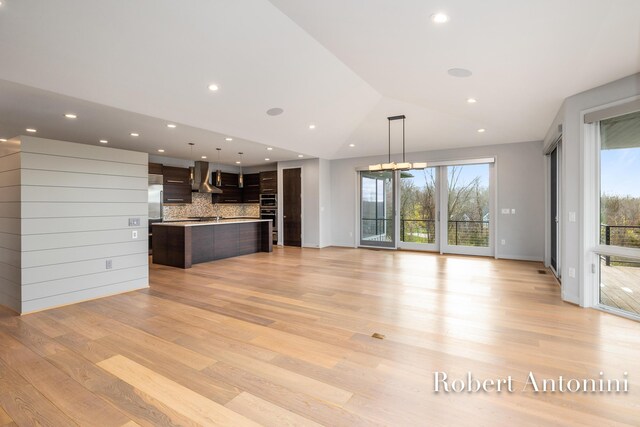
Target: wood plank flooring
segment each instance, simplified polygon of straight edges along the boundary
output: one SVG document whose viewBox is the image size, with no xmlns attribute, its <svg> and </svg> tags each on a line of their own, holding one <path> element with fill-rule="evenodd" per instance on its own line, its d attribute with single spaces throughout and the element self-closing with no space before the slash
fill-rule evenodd
<svg viewBox="0 0 640 427">
<path fill-rule="evenodd" d="M 155 426 L 200 425 L 334 426 L 521 425 L 638 425 L 640 421 L 640 323 L 563 303 L 555 279 L 538 263 L 416 253 L 331 248 L 323 249 L 276 248 L 272 254 L 262 253 L 197 265 L 189 270 L 151 266 L 151 288 L 20 317 L 0 308 L 0 425 Z M 574 394 L 521 392 L 530 370 L 539 378 L 597 378 L 601 370 L 610 378 L 619 378 L 628 371 L 630 393 Z M 514 393 L 433 393 L 433 371 L 446 371 L 450 378 L 463 378 L 469 370 L 476 379 L 514 377 Z M 386 336 L 381 340 L 370 337 L 375 331 Z"/>
</svg>

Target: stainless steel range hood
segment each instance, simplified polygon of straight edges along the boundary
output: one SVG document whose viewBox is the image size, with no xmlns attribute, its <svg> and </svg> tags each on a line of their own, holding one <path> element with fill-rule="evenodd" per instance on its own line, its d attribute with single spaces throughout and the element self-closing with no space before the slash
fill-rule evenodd
<svg viewBox="0 0 640 427">
<path fill-rule="evenodd" d="M 208 162 L 196 161 L 194 164 L 192 186 L 192 190 L 202 193 L 222 194 L 222 190 L 210 184 L 209 180 L 211 175 Z"/>
</svg>

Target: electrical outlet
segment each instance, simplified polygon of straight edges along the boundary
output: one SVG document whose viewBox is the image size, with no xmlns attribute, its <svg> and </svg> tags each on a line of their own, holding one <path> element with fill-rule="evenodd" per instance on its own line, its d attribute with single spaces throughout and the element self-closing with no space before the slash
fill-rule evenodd
<svg viewBox="0 0 640 427">
<path fill-rule="evenodd" d="M 501 245 L 505 245 L 506 244 L 506 240 L 505 239 L 501 239 Z"/>
<path fill-rule="evenodd" d="M 508 215 L 510 212 L 509 208 L 502 208 L 502 214 Z"/>
<path fill-rule="evenodd" d="M 575 268 L 569 268 L 568 271 L 569 277 L 574 278 L 576 277 L 576 272 Z"/>
<path fill-rule="evenodd" d="M 569 212 L 569 222 L 576 222 L 576 212 Z"/>
<path fill-rule="evenodd" d="M 511 214 L 515 214 L 514 215 L 516 214 L 516 210 L 512 208 L 511 210 Z"/>
<path fill-rule="evenodd" d="M 112 269 L 113 267 L 113 261 L 111 259 L 107 259 L 105 264 L 106 264 L 105 266 L 107 270 Z"/>
<path fill-rule="evenodd" d="M 353 232 L 349 232 L 349 237 L 353 237 Z"/>
<path fill-rule="evenodd" d="M 132 239 L 137 239 L 138 237 L 138 231 L 136 230 L 132 230 Z"/>
</svg>

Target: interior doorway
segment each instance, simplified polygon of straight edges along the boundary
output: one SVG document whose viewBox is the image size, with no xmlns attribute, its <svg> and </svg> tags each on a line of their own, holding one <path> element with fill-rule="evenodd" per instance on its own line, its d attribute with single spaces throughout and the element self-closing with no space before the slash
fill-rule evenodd
<svg viewBox="0 0 640 427">
<path fill-rule="evenodd" d="M 291 169 L 283 169 L 283 244 L 286 246 L 293 246 L 302 247 L 302 195 L 301 168 L 293 168 Z"/>
</svg>

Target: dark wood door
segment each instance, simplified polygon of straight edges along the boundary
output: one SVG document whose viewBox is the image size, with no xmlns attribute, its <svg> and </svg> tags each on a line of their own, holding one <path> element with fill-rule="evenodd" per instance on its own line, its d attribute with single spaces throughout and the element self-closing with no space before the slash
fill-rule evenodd
<svg viewBox="0 0 640 427">
<path fill-rule="evenodd" d="M 283 176 L 283 241 L 285 246 L 301 246 L 302 221 L 301 212 L 301 168 L 283 169 Z"/>
</svg>

